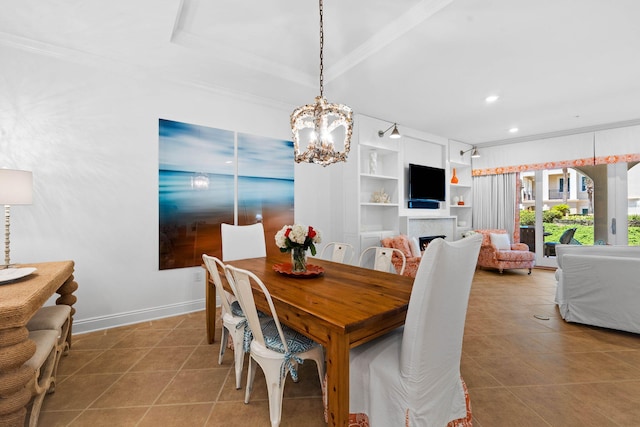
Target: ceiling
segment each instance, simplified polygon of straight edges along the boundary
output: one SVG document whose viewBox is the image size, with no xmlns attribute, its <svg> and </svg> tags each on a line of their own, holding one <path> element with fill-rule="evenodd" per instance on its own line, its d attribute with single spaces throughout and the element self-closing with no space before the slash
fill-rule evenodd
<svg viewBox="0 0 640 427">
<path fill-rule="evenodd" d="M 640 1 L 627 0 L 324 0 L 324 94 L 328 101 L 347 104 L 360 113 L 405 126 L 468 143 L 490 145 L 596 129 L 640 123 Z M 289 108 L 312 102 L 319 93 L 319 13 L 316 1 L 284 0 L 259 1 L 205 0 L 0 0 L 0 44 L 94 65 L 150 75 L 212 89 L 251 96 Z M 501 97 L 489 105 L 484 99 L 493 93 Z M 519 133 L 509 133 L 511 127 L 519 127 Z"/>
</svg>

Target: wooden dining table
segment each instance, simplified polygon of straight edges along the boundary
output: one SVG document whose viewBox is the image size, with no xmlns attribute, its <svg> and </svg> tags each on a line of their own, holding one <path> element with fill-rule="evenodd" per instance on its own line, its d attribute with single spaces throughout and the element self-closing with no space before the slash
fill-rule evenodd
<svg viewBox="0 0 640 427">
<path fill-rule="evenodd" d="M 281 322 L 313 339 L 324 346 L 327 372 L 328 422 L 330 426 L 347 426 L 349 413 L 349 350 L 386 333 L 404 324 L 413 282 L 413 278 L 313 258 L 309 258 L 309 264 L 323 268 L 324 272 L 318 277 L 291 276 L 275 272 L 273 266 L 282 262 L 282 258 L 264 257 L 227 262 L 235 267 L 251 271 L 261 279 L 269 290 Z M 259 298 L 255 300 L 258 309 L 268 311 L 266 304 Z M 215 287 L 209 285 L 209 277 L 207 276 L 208 292 L 215 292 Z M 215 328 L 210 319 L 208 315 L 209 328 Z M 215 293 L 209 297 L 209 301 L 215 301 Z M 209 314 L 216 307 L 207 307 Z"/>
</svg>

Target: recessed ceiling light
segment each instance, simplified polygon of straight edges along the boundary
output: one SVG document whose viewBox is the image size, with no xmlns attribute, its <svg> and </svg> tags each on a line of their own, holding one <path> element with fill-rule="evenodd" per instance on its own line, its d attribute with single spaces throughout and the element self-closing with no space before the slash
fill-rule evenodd
<svg viewBox="0 0 640 427">
<path fill-rule="evenodd" d="M 488 103 L 492 103 L 498 100 L 499 98 L 499 96 L 497 95 L 491 95 L 487 97 L 486 96 L 485 101 Z"/>
<path fill-rule="evenodd" d="M 513 127 L 509 129 L 509 132 L 512 133 L 516 133 L 520 130 L 516 127 Z"/>
</svg>

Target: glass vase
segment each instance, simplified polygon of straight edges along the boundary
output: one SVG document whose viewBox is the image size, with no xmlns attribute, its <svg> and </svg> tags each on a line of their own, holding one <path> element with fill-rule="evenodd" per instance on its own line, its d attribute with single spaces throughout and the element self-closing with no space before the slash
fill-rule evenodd
<svg viewBox="0 0 640 427">
<path fill-rule="evenodd" d="M 459 180 L 456 174 L 456 168 L 453 168 L 453 174 L 451 178 L 451 183 L 454 184 L 458 184 Z"/>
<path fill-rule="evenodd" d="M 301 247 L 293 247 L 291 250 L 292 273 L 303 273 L 307 271 L 307 252 L 305 248 Z"/>
</svg>

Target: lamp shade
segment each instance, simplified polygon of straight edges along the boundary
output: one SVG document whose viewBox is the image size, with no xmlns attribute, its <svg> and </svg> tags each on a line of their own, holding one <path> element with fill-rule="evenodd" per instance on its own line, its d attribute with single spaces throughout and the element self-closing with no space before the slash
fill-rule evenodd
<svg viewBox="0 0 640 427">
<path fill-rule="evenodd" d="M 4 169 L 0 169 L 0 205 L 25 205 L 32 204 L 33 194 L 33 176 L 31 171 Z"/>
</svg>

